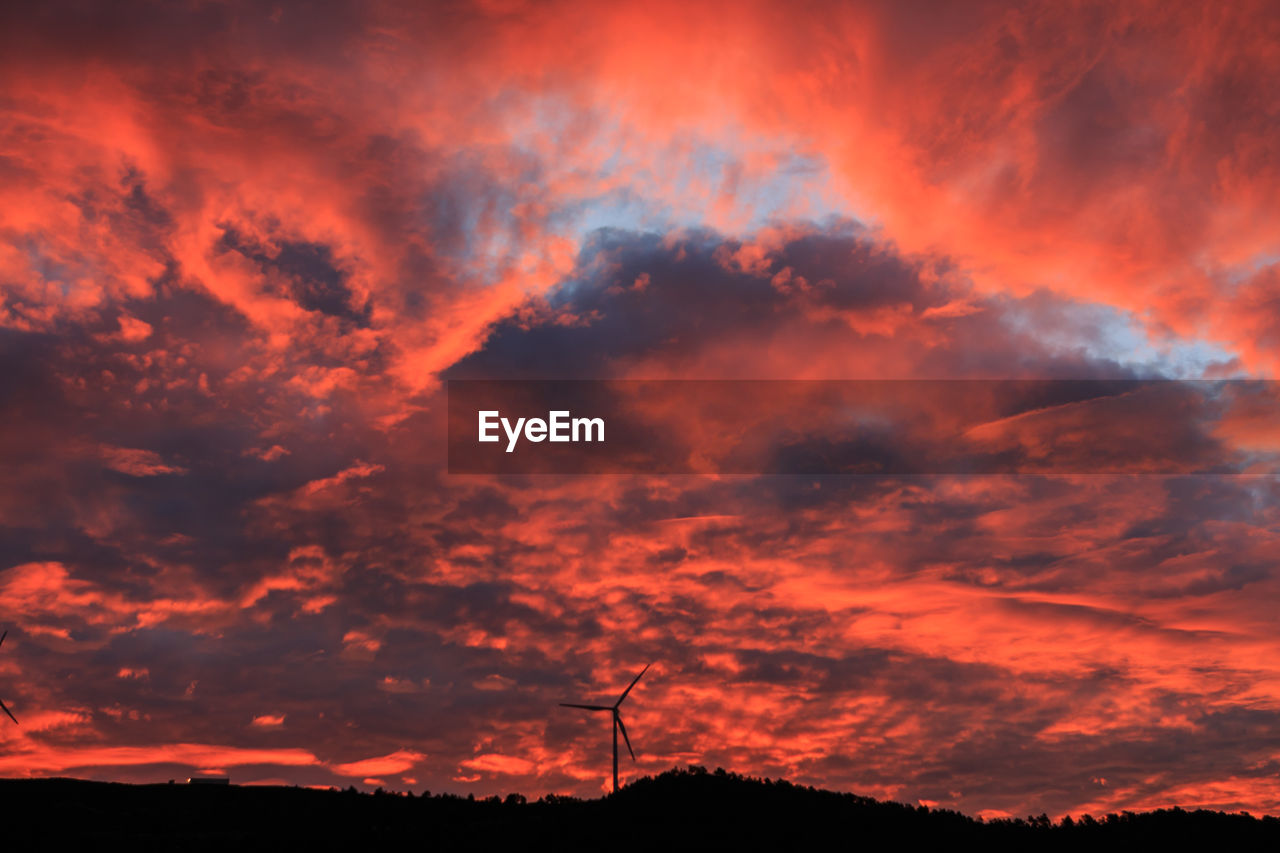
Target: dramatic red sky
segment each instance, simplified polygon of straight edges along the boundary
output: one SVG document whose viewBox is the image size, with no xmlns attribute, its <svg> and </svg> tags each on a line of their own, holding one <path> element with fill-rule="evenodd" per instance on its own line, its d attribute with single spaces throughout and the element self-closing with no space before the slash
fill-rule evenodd
<svg viewBox="0 0 1280 853">
<path fill-rule="evenodd" d="M 1266 4 L 476 2 L 7 4 L 0 25 L 0 523 L 0 695 L 23 725 L 0 724 L 0 774 L 150 781 L 223 771 L 239 782 L 598 795 L 608 774 L 608 723 L 555 705 L 609 699 L 649 660 L 625 718 L 640 758 L 623 777 L 694 763 L 990 815 L 1200 806 L 1280 813 L 1280 491 L 1273 477 L 459 477 L 444 472 L 444 380 L 452 376 L 648 378 L 1275 378 L 1280 361 L 1280 20 Z M 1218 437 L 1257 450 L 1280 446 L 1271 418 L 1226 421 Z"/>
</svg>

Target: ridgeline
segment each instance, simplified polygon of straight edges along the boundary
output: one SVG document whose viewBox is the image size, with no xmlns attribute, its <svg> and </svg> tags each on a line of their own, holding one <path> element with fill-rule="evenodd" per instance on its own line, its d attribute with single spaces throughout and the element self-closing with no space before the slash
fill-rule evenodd
<svg viewBox="0 0 1280 853">
<path fill-rule="evenodd" d="M 1280 818 L 1173 809 L 1052 823 L 1047 817 L 983 821 L 949 810 L 919 807 L 692 767 L 634 781 L 613 796 L 590 800 L 551 795 L 532 803 L 517 795 L 479 799 L 449 795 L 421 796 L 280 787 L 133 785 L 64 779 L 0 780 L 0 809 L 6 816 L 4 841 L 6 848 L 123 844 L 129 849 L 229 850 L 348 846 L 356 850 L 393 849 L 393 845 L 446 850 L 525 849 L 569 845 L 612 850 L 691 849 L 898 849 L 901 845 L 973 843 L 989 850 L 1064 850 L 1151 849 L 1153 845 L 1229 849 L 1280 849 Z"/>
</svg>

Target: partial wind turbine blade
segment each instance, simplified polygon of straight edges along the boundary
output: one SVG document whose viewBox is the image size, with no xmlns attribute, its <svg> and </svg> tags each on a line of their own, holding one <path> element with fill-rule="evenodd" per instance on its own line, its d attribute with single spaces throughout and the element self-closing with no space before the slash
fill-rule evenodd
<svg viewBox="0 0 1280 853">
<path fill-rule="evenodd" d="M 651 665 L 652 664 L 647 664 L 621 695 L 615 704 L 615 708 L 619 706 L 627 696 L 631 690 Z"/>
<path fill-rule="evenodd" d="M 629 741 L 625 726 L 619 714 L 615 710 L 614 717 L 617 724 L 622 734 L 629 752 L 634 762 L 636 759 L 635 754 Z"/>
<path fill-rule="evenodd" d="M 18 722 L 14 716 L 1 700 L 0 703 L 0 707 L 9 718 L 16 724 L 18 724 Z"/>
<path fill-rule="evenodd" d="M 610 706 L 589 705 L 583 704 L 560 703 L 560 707 L 567 707 L 583 709 L 595 711 L 610 711 L 615 710 Z"/>
<path fill-rule="evenodd" d="M 0 635 L 0 645 L 2 645 L 5 637 L 7 637 L 7 630 L 6 630 L 1 634 Z"/>
</svg>

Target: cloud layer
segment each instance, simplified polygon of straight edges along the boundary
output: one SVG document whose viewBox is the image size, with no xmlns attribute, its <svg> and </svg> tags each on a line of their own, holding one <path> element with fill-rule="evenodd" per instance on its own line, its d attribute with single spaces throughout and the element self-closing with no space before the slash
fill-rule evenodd
<svg viewBox="0 0 1280 853">
<path fill-rule="evenodd" d="M 485 3 L 440 5 L 113 4 L 108 11 L 8 10 L 0 27 L 0 408 L 0 618 L 11 632 L 0 654 L 0 694 L 24 725 L 0 727 L 4 773 L 151 780 L 218 771 L 242 781 L 596 794 L 608 775 L 608 726 L 555 705 L 609 700 L 650 660 L 625 717 L 640 759 L 629 775 L 693 762 L 994 815 L 1186 805 L 1280 811 L 1275 552 L 1276 486 L 1262 477 L 451 477 L 444 472 L 445 378 L 1086 378 L 1275 376 L 1277 214 L 1275 19 L 1260 7 L 996 5 L 952 13 L 895 5 Z M 1236 449 L 1274 449 L 1268 409 L 1242 410 L 1214 438 Z"/>
</svg>

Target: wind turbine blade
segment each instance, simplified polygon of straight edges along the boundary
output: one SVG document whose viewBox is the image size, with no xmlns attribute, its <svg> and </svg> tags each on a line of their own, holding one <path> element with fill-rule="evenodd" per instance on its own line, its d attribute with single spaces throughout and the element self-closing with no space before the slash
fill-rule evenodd
<svg viewBox="0 0 1280 853">
<path fill-rule="evenodd" d="M 627 696 L 631 690 L 651 665 L 652 664 L 647 664 L 621 695 L 615 704 L 614 708 L 618 707 Z"/>
<path fill-rule="evenodd" d="M 7 637 L 7 630 L 6 630 L 1 634 L 0 635 L 0 645 L 2 645 L 5 637 Z"/>
<path fill-rule="evenodd" d="M 636 758 L 628 737 L 626 729 L 619 714 L 615 710 L 615 720 L 622 734 L 627 747 L 634 763 Z"/>
<path fill-rule="evenodd" d="M 610 706 L 588 705 L 582 704 L 560 703 L 560 707 L 567 707 L 583 709 L 595 711 L 610 711 L 615 710 Z"/>
<path fill-rule="evenodd" d="M 1 700 L 0 703 L 0 707 L 9 718 L 16 724 L 18 724 L 18 722 L 14 716 Z"/>
</svg>

